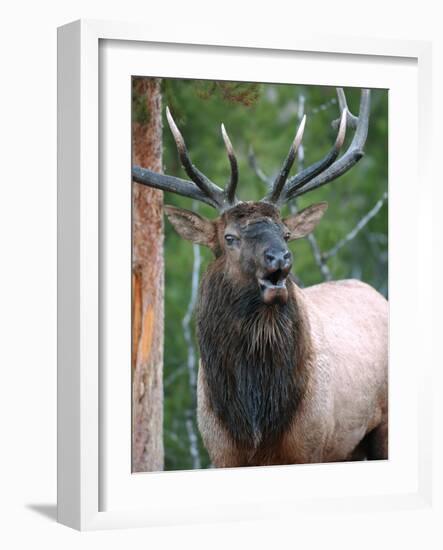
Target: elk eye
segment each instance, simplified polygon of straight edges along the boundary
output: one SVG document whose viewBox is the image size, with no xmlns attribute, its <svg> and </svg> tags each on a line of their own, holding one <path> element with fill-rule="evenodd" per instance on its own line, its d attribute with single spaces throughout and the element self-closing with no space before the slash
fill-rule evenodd
<svg viewBox="0 0 443 550">
<path fill-rule="evenodd" d="M 233 235 L 228 234 L 226 235 L 225 236 L 225 240 L 228 245 L 231 245 L 235 243 L 238 239 L 238 238 Z"/>
</svg>

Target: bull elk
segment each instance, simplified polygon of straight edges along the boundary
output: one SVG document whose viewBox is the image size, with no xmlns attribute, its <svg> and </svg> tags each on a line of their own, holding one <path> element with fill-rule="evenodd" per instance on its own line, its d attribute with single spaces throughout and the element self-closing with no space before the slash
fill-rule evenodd
<svg viewBox="0 0 443 550">
<path fill-rule="evenodd" d="M 202 201 L 220 211 L 218 219 L 210 220 L 190 211 L 165 205 L 166 215 L 176 230 L 183 238 L 210 248 L 215 257 L 202 278 L 199 294 L 197 324 L 201 360 L 198 377 L 198 426 L 214 466 L 225 467 L 379 459 L 388 458 L 388 394 L 387 390 L 388 304 L 385 298 L 369 285 L 356 280 L 328 282 L 301 289 L 291 275 L 292 257 L 287 242 L 305 237 L 313 230 L 326 211 L 327 203 L 321 202 L 283 219 L 279 211 L 285 203 L 335 179 L 351 168 L 362 157 L 368 129 L 371 91 L 362 89 L 358 118 L 347 110 L 343 89 L 338 89 L 341 112 L 335 144 L 324 158 L 290 178 L 289 174 L 302 139 L 306 118 L 302 120 L 284 163 L 265 197 L 259 202 L 242 202 L 237 199 L 238 168 L 234 149 L 223 125 L 221 129 L 231 168 L 231 177 L 225 189 L 221 189 L 191 163 L 183 138 L 167 108 L 167 118 L 184 168 L 191 181 L 156 173 L 137 166 L 133 166 L 133 178 L 136 182 Z M 355 129 L 351 145 L 340 158 L 347 126 Z"/>
</svg>

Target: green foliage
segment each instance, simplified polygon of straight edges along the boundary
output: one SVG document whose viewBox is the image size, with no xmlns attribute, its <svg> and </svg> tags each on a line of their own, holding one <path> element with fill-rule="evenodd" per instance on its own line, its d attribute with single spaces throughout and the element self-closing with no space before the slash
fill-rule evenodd
<svg viewBox="0 0 443 550">
<path fill-rule="evenodd" d="M 331 147 L 335 139 L 335 132 L 331 127 L 331 121 L 339 116 L 334 88 L 327 87 L 197 81 L 168 79 L 163 82 L 164 103 L 169 105 L 184 136 L 194 164 L 221 187 L 229 180 L 229 165 L 220 132 L 220 123 L 224 122 L 239 159 L 240 179 L 238 193 L 242 200 L 254 200 L 263 197 L 265 187 L 248 164 L 248 149 L 252 146 L 261 168 L 270 176 L 275 175 L 283 162 L 297 127 L 297 112 L 300 95 L 304 95 L 307 120 L 304 140 L 305 166 L 321 158 Z M 165 433 L 166 469 L 192 469 L 186 421 L 190 413 L 195 415 L 195 404 L 189 388 L 188 372 L 186 367 L 187 349 L 183 334 L 182 321 L 190 298 L 193 257 L 192 245 L 180 239 L 166 221 L 165 259 L 166 263 L 165 318 Z M 387 190 L 388 166 L 388 103 L 386 90 L 374 90 L 372 94 L 371 115 L 365 156 L 352 170 L 334 182 L 300 198 L 298 206 L 302 208 L 314 202 L 326 200 L 330 208 L 314 233 L 322 251 L 327 251 L 349 232 Z M 388 254 L 388 214 L 386 203 L 380 211 L 359 234 L 338 252 L 328 263 L 334 279 L 353 277 L 366 281 L 387 296 Z M 294 256 L 294 271 L 305 286 L 323 281 L 307 240 L 292 244 Z M 164 159 L 165 173 L 187 178 L 180 166 L 174 142 L 164 119 Z M 357 115 L 360 94 L 358 89 L 345 89 L 351 111 Z M 168 194 L 164 202 L 195 210 L 191 200 Z M 209 467 L 209 459 L 200 440 L 199 445 L 202 467 Z M 209 207 L 198 204 L 200 214 L 213 218 L 217 213 Z M 203 258 L 201 273 L 212 258 L 207 250 L 202 250 Z M 349 130 L 345 146 L 349 144 L 353 132 Z"/>
</svg>

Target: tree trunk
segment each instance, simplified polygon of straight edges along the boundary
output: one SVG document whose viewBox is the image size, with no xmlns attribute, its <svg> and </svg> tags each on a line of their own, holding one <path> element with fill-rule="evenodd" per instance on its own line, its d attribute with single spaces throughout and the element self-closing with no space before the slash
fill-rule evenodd
<svg viewBox="0 0 443 550">
<path fill-rule="evenodd" d="M 163 427 L 163 339 L 164 317 L 164 270 L 163 247 L 163 201 L 162 192 L 133 182 L 132 243 L 132 391 L 132 472 L 141 472 L 162 470 L 164 466 Z M 147 121 L 139 122 L 133 120 L 133 162 L 157 172 L 162 171 L 162 128 L 160 79 L 140 78 L 133 80 L 133 92 L 142 96 L 146 102 Z"/>
</svg>

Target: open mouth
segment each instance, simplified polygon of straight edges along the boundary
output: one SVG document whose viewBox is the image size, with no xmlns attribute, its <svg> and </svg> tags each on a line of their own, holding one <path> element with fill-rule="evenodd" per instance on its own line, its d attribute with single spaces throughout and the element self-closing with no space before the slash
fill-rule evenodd
<svg viewBox="0 0 443 550">
<path fill-rule="evenodd" d="M 277 269 L 277 270 L 269 274 L 262 278 L 258 278 L 259 285 L 263 289 L 274 287 L 280 288 L 284 286 L 286 281 L 286 276 L 281 269 Z"/>
<path fill-rule="evenodd" d="M 286 286 L 287 273 L 280 269 L 268 274 L 264 277 L 258 277 L 258 281 L 263 300 L 267 304 L 282 303 L 286 303 L 288 298 L 288 292 Z"/>
</svg>

